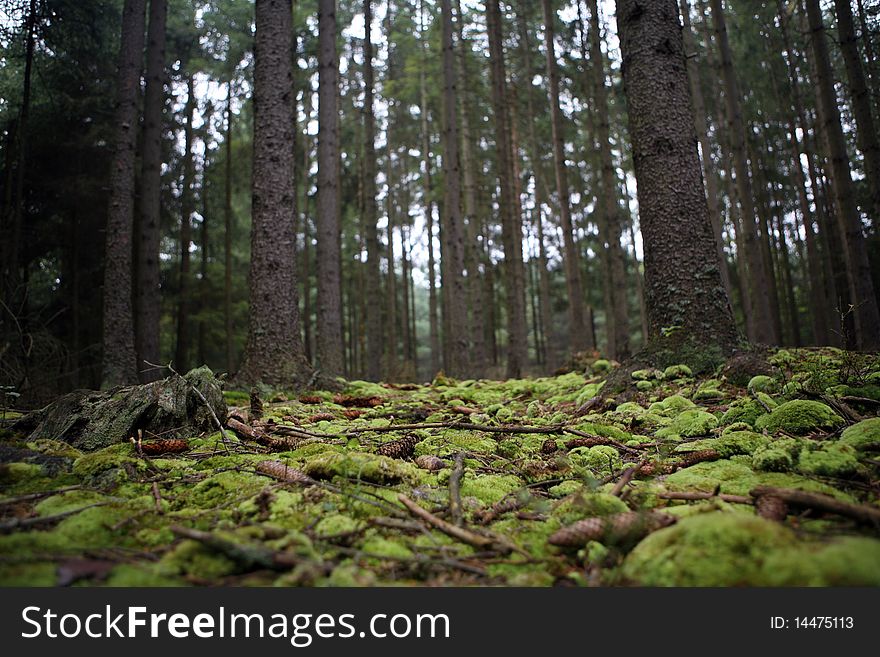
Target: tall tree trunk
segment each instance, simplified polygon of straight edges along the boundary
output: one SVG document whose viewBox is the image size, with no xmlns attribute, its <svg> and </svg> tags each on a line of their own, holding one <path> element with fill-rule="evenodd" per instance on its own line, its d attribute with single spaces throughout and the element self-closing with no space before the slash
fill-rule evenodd
<svg viewBox="0 0 880 657">
<path fill-rule="evenodd" d="M 700 146 L 702 166 L 710 218 L 715 236 L 719 260 L 722 264 L 721 270 L 722 280 L 729 297 L 732 292 L 730 278 L 726 263 L 722 231 L 723 223 L 721 211 L 721 200 L 712 155 L 712 149 L 709 137 L 706 108 L 699 76 L 699 63 L 697 57 L 697 50 L 690 19 L 690 10 L 687 0 L 680 0 L 680 4 L 684 27 L 683 32 L 683 40 L 686 56 L 687 70 L 693 105 L 695 125 Z"/>
<path fill-rule="evenodd" d="M 736 174 L 736 181 L 743 222 L 745 255 L 748 262 L 749 298 L 754 334 L 750 337 L 756 342 L 766 344 L 778 344 L 779 337 L 772 320 L 774 310 L 766 294 L 770 284 L 766 262 L 761 252 L 757 215 L 754 203 L 746 149 L 746 135 L 742 116 L 739 84 L 733 67 L 732 56 L 729 44 L 722 0 L 711 0 L 712 13 L 721 61 L 721 70 L 725 92 L 725 100 L 728 117 L 730 142 Z"/>
<path fill-rule="evenodd" d="M 241 383 L 262 383 L 296 388 L 307 385 L 312 377 L 311 367 L 304 356 L 299 324 L 293 207 L 293 153 L 290 147 L 294 125 L 292 89 L 291 4 L 282 0 L 256 0 L 256 24 L 254 82 L 254 154 L 252 188 L 253 220 L 251 239 L 250 296 L 250 316 L 248 336 L 243 362 L 237 377 Z"/>
<path fill-rule="evenodd" d="M 445 355 L 449 375 L 459 377 L 469 375 L 467 298 L 464 283 L 464 238 L 461 211 L 462 204 L 457 107 L 458 91 L 458 78 L 453 47 L 453 21 L 451 0 L 441 0 L 442 22 L 443 110 L 444 114 L 443 139 L 444 210 L 442 218 L 444 235 L 442 257 L 446 264 L 446 277 L 443 282 L 449 291 L 445 297 L 444 316 L 448 315 L 449 333 L 444 335 Z"/>
<path fill-rule="evenodd" d="M 391 102 L 389 105 L 388 124 L 386 130 L 386 168 L 387 192 L 386 196 L 387 236 L 386 258 L 388 267 L 386 291 L 387 297 L 386 355 L 386 375 L 389 380 L 394 380 L 399 372 L 398 317 L 397 278 L 394 247 L 397 209 L 396 205 L 397 181 L 397 166 L 394 160 L 393 154 L 395 150 L 392 139 L 392 131 Z"/>
<path fill-rule="evenodd" d="M 456 24 L 459 47 L 457 51 L 458 77 L 461 85 L 459 121 L 460 119 L 462 182 L 465 240 L 465 265 L 467 272 L 467 300 L 470 307 L 470 375 L 475 378 L 482 378 L 485 374 L 487 357 L 485 341 L 483 333 L 484 311 L 481 301 L 482 287 L 479 265 L 480 246 L 478 242 L 480 218 L 477 211 L 476 190 L 475 159 L 473 152 L 473 135 L 471 127 L 471 110 L 472 104 L 470 95 L 471 85 L 466 62 L 466 43 L 463 31 L 464 20 L 460 0 L 456 0 Z"/>
<path fill-rule="evenodd" d="M 202 217 L 199 242 L 200 250 L 200 273 L 199 290 L 200 300 L 198 305 L 200 317 L 198 322 L 197 353 L 198 365 L 207 365 L 207 336 L 208 324 L 205 318 L 205 311 L 209 307 L 210 289 L 208 274 L 209 250 L 209 186 L 208 182 L 209 164 L 207 150 L 203 160 L 201 195 L 202 206 L 201 213 Z M 205 135 L 202 139 L 206 141 L 210 132 L 209 128 L 212 122 L 210 112 L 205 117 Z"/>
<path fill-rule="evenodd" d="M 875 112 L 875 116 L 880 120 L 880 73 L 877 69 L 877 59 L 872 36 L 868 23 L 863 0 L 857 0 L 857 5 L 862 38 L 865 54 L 866 71 L 868 79 L 868 84 Z"/>
<path fill-rule="evenodd" d="M 232 300 L 232 243 L 233 221 L 232 198 L 232 87 L 232 73 L 227 84 L 227 103 L 226 112 L 224 202 L 224 313 L 225 335 L 225 355 L 227 373 L 235 372 L 233 345 Z"/>
<path fill-rule="evenodd" d="M 117 80 L 112 158 L 110 167 L 108 216 L 106 234 L 103 298 L 103 333 L 102 386 L 107 388 L 137 382 L 137 371 L 132 304 L 132 277 L 131 266 L 134 210 L 135 154 L 137 137 L 139 88 L 144 44 L 145 14 L 145 0 L 124 0 Z"/>
<path fill-rule="evenodd" d="M 857 44 L 850 0 L 835 0 L 839 38 L 849 84 L 849 91 L 852 102 L 852 109 L 857 129 L 856 133 L 858 145 L 864 159 L 864 170 L 870 197 L 870 203 L 866 210 L 870 224 L 875 230 L 880 229 L 880 141 L 871 110 L 871 104 L 861 58 Z M 865 34 L 866 43 L 870 42 L 869 36 Z"/>
<path fill-rule="evenodd" d="M 159 257 L 161 233 L 160 217 L 161 209 L 162 120 L 164 103 L 165 53 L 167 4 L 165 0 L 150 0 L 146 63 L 146 86 L 144 98 L 144 111 L 139 232 L 137 246 L 135 322 L 138 365 L 141 380 L 145 382 L 157 380 L 162 375 L 159 369 L 143 367 L 145 360 L 157 364 L 160 359 L 160 320 L 161 310 Z"/>
<path fill-rule="evenodd" d="M 340 201 L 338 185 L 338 163 L 339 159 L 338 62 L 336 47 L 337 26 L 336 21 L 336 0 L 319 0 L 319 87 L 318 182 L 316 222 L 316 237 L 317 310 L 315 366 L 328 376 L 341 376 L 344 372 L 344 362 L 342 328 L 340 225 Z"/>
<path fill-rule="evenodd" d="M 601 223 L 606 231 L 603 241 L 608 254 L 610 279 L 607 283 L 610 293 L 610 308 L 605 309 L 609 321 L 607 329 L 608 339 L 608 356 L 621 360 L 630 355 L 628 306 L 624 251 L 621 245 L 621 222 L 619 202 L 617 194 L 618 187 L 611 148 L 605 68 L 601 47 L 600 22 L 597 0 L 587 0 L 591 13 L 590 32 L 590 58 L 593 69 L 594 109 L 596 116 L 596 138 L 599 144 L 600 156 L 600 182 L 601 208 L 604 218 Z"/>
<path fill-rule="evenodd" d="M 177 329 L 175 362 L 180 372 L 189 370 L 190 311 L 191 299 L 190 248 L 192 240 L 192 215 L 195 209 L 195 202 L 193 186 L 194 174 L 193 131 L 192 123 L 195 111 L 194 77 L 190 75 L 187 81 L 187 92 L 185 138 L 185 155 L 181 205 L 180 254 L 181 252 L 180 271 L 180 284 L 177 319 Z"/>
<path fill-rule="evenodd" d="M 645 252 L 646 299 L 650 333 L 649 348 L 670 348 L 682 355 L 695 345 L 714 350 L 720 357 L 732 353 L 739 341 L 728 298 L 722 285 L 716 248 L 703 184 L 684 58 L 678 8 L 675 0 L 656 0 L 648 4 L 635 0 L 618 0 L 617 19 L 622 54 L 624 87 L 627 99 L 629 123 Z"/>
<path fill-rule="evenodd" d="M 840 115 L 835 94 L 833 75 L 820 8 L 817 0 L 806 0 L 807 12 L 810 29 L 810 42 L 817 72 L 817 90 L 819 94 L 824 140 L 830 162 L 838 223 L 843 237 L 848 284 L 855 324 L 855 343 L 861 349 L 876 349 L 880 344 L 880 315 L 874 290 L 861 219 L 857 209 L 853 192 L 849 161 L 840 120 Z"/>
<path fill-rule="evenodd" d="M 560 221 L 564 244 L 563 262 L 568 293 L 569 345 L 573 352 L 583 351 L 594 346 L 590 344 L 589 335 L 585 325 L 583 293 L 581 281 L 579 253 L 574 239 L 562 128 L 562 116 L 559 103 L 559 76 L 555 50 L 554 35 L 555 12 L 552 6 L 552 0 L 542 0 L 544 17 L 544 35 L 546 55 L 549 101 L 551 113 L 551 125 Z"/>
<path fill-rule="evenodd" d="M 490 52 L 490 68 L 495 125 L 500 194 L 499 202 L 502 224 L 502 236 L 505 268 L 504 272 L 507 313 L 507 361 L 506 374 L 508 378 L 519 378 L 527 364 L 527 335 L 525 311 L 524 270 L 522 256 L 522 236 L 515 213 L 510 122 L 502 34 L 502 18 L 498 0 L 487 0 L 486 7 Z"/>
</svg>

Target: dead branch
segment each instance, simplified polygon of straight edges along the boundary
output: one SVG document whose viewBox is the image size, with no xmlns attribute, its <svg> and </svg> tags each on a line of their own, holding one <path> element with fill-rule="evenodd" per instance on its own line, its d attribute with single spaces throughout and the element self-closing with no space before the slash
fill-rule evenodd
<svg viewBox="0 0 880 657">
<path fill-rule="evenodd" d="M 6 534 L 21 529 L 31 529 L 39 526 L 52 524 L 63 519 L 77 514 L 87 509 L 106 505 L 110 503 L 109 501 L 104 501 L 91 504 L 64 512 L 48 516 L 23 518 L 15 518 L 6 522 L 0 523 L 0 534 Z"/>
<path fill-rule="evenodd" d="M 694 501 L 699 500 L 719 499 L 726 502 L 752 505 L 754 502 L 750 497 L 726 494 L 722 494 L 715 492 L 671 492 L 658 492 L 657 497 L 661 499 Z"/>
<path fill-rule="evenodd" d="M 461 527 L 462 525 L 462 509 L 460 488 L 464 470 L 464 454 L 460 451 L 455 457 L 454 465 L 449 480 L 449 510 L 455 525 Z"/>
<path fill-rule="evenodd" d="M 156 510 L 158 514 L 163 515 L 164 511 L 161 505 L 162 498 L 157 483 L 153 481 L 151 488 L 155 503 Z"/>
<path fill-rule="evenodd" d="M 47 491 L 31 493 L 15 497 L 0 500 L 0 506 L 8 506 L 39 499 L 75 490 L 81 489 L 82 485 L 73 485 L 70 486 Z"/>
<path fill-rule="evenodd" d="M 413 515 L 447 535 L 466 544 L 479 549 L 496 549 L 505 553 L 511 551 L 512 546 L 492 538 L 475 533 L 442 520 L 421 507 L 404 494 L 399 494 L 398 499 L 409 511 Z"/>
<path fill-rule="evenodd" d="M 791 489 L 786 489 L 767 486 L 758 486 L 750 491 L 750 495 L 755 498 L 767 495 L 776 497 L 791 505 L 835 514 L 851 518 L 861 523 L 880 527 L 880 508 L 843 502 L 827 495 Z"/>
<path fill-rule="evenodd" d="M 213 533 L 192 529 L 178 525 L 171 525 L 170 529 L 176 536 L 196 541 L 222 554 L 246 569 L 288 570 L 301 564 L 303 560 L 299 557 L 289 553 L 274 551 L 258 545 L 245 545 L 220 537 Z"/>
</svg>

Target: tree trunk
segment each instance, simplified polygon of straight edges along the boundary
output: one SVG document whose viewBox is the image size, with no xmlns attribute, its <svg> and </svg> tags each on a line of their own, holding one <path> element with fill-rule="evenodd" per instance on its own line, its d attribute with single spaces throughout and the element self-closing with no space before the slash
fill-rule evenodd
<svg viewBox="0 0 880 657">
<path fill-rule="evenodd" d="M 819 96 L 825 146 L 830 160 L 837 218 L 843 238 L 847 278 L 855 326 L 855 344 L 861 349 L 876 349 L 880 344 L 880 315 L 874 290 L 861 219 L 858 212 L 853 192 L 849 161 L 834 89 L 833 74 L 826 41 L 825 32 L 818 0 L 807 0 L 807 13 L 810 29 L 810 42 L 817 72 L 817 92 Z"/>
<path fill-rule="evenodd" d="M 754 202 L 746 149 L 746 135 L 742 116 L 739 84 L 733 67 L 732 56 L 729 44 L 722 0 L 711 0 L 712 13 L 715 26 L 715 32 L 721 58 L 721 70 L 725 92 L 725 101 L 729 125 L 729 135 L 743 224 L 745 253 L 748 264 L 749 300 L 754 333 L 750 338 L 759 343 L 772 345 L 779 343 L 779 336 L 773 323 L 773 308 L 766 294 L 770 284 L 766 261 L 761 252 L 760 234 Z"/>
<path fill-rule="evenodd" d="M 673 357 L 685 358 L 692 347 L 712 352 L 720 359 L 732 353 L 740 341 L 720 274 L 718 257 L 703 184 L 684 58 L 678 8 L 675 0 L 659 0 L 644 4 L 637 0 L 618 0 L 617 17 L 623 63 L 623 77 L 628 106 L 628 115 L 645 253 L 646 300 L 650 333 L 649 350 L 671 349 Z"/>
<path fill-rule="evenodd" d="M 857 129 L 856 134 L 859 148 L 864 158 L 864 171 L 871 202 L 866 209 L 869 220 L 869 225 L 876 230 L 880 227 L 880 142 L 871 110 L 871 104 L 859 49 L 857 44 L 850 0 L 835 0 L 839 38 L 849 84 L 849 91 L 852 102 L 852 110 Z M 864 34 L 865 43 L 870 43 L 870 35 Z"/>
<path fill-rule="evenodd" d="M 193 129 L 192 125 L 195 109 L 194 79 L 191 74 L 187 81 L 187 92 L 185 138 L 185 156 L 181 205 L 180 251 L 181 255 L 180 268 L 180 284 L 177 319 L 177 332 L 175 362 L 179 371 L 187 372 L 189 368 L 189 333 L 191 296 L 190 249 L 192 238 L 191 218 L 195 208 L 193 184 L 194 174 Z"/>
<path fill-rule="evenodd" d="M 319 0 L 319 87 L 318 182 L 316 222 L 316 252 L 317 302 L 315 366 L 328 376 L 341 376 L 344 372 L 344 363 L 342 330 L 340 224 L 340 200 L 338 187 L 339 133 L 338 127 L 339 115 L 337 102 L 338 84 L 338 60 L 336 50 L 336 0 Z"/>
<path fill-rule="evenodd" d="M 200 271 L 199 292 L 201 298 L 198 305 L 200 317 L 198 324 L 197 351 L 198 365 L 205 365 L 207 361 L 207 337 L 208 323 L 205 318 L 205 312 L 210 306 L 210 288 L 208 276 L 209 248 L 209 229 L 208 182 L 209 164 L 207 150 L 203 162 L 201 193 L 202 208 L 201 213 L 202 217 L 199 243 L 200 249 Z M 209 112 L 205 117 L 205 135 L 202 140 L 207 141 L 211 124 L 211 116 Z"/>
<path fill-rule="evenodd" d="M 551 125 L 560 221 L 564 243 L 563 263 L 565 271 L 568 296 L 569 334 L 569 347 L 575 353 L 591 347 L 584 321 L 584 305 L 580 271 L 579 267 L 580 259 L 573 232 L 562 126 L 562 116 L 559 103 L 559 79 L 554 40 L 555 12 L 551 5 L 552 0 L 543 0 L 544 30 Z"/>
<path fill-rule="evenodd" d="M 254 155 L 252 188 L 253 220 L 251 240 L 250 293 L 250 316 L 248 336 L 243 362 L 237 378 L 240 383 L 251 384 L 256 383 L 297 388 L 309 384 L 312 375 L 311 368 L 304 355 L 300 335 L 293 227 L 293 154 L 290 146 L 294 121 L 292 96 L 291 3 L 280 0 L 257 0 L 254 79 Z"/>
<path fill-rule="evenodd" d="M 106 234 L 103 300 L 103 333 L 102 386 L 107 388 L 137 382 L 137 372 L 132 305 L 132 277 L 131 266 L 134 210 L 135 154 L 137 137 L 139 85 L 144 42 L 145 14 L 145 0 L 126 0 L 124 5 L 117 79 L 113 142 L 109 184 L 109 204 Z"/>
<path fill-rule="evenodd" d="M 224 312 L 226 369 L 229 374 L 235 371 L 233 347 L 232 299 L 232 238 L 233 222 L 232 199 L 232 112 L 231 108 L 232 98 L 232 74 L 227 84 L 225 152 L 224 205 Z"/>
<path fill-rule="evenodd" d="M 594 109 L 596 116 L 596 138 L 599 144 L 600 156 L 600 181 L 601 211 L 605 215 L 601 224 L 607 231 L 602 240 L 608 256 L 610 280 L 608 280 L 610 307 L 606 308 L 608 345 L 607 349 L 609 357 L 621 360 L 630 355 L 628 304 L 625 268 L 625 257 L 621 242 L 621 222 L 616 175 L 611 148 L 605 68 L 601 48 L 600 23 L 597 0 L 588 0 L 591 14 L 590 31 L 590 58 L 593 69 Z"/>
<path fill-rule="evenodd" d="M 303 249 L 302 254 L 302 287 L 303 307 L 302 318 L 304 351 L 307 361 L 312 362 L 313 352 L 313 336 L 311 316 L 312 312 L 311 303 L 312 294 L 311 285 L 311 237 L 309 216 L 311 155 L 312 151 L 312 140 L 308 133 L 308 125 L 310 121 L 312 106 L 312 93 L 311 84 L 307 83 L 303 105 L 305 117 L 303 147 L 303 196 L 297 208 L 301 208 L 302 216 Z"/>
</svg>

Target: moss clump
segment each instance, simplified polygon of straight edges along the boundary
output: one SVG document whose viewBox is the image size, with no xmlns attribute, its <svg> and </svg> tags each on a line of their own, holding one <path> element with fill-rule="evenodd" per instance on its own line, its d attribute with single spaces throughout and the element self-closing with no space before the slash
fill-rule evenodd
<svg viewBox="0 0 880 657">
<path fill-rule="evenodd" d="M 753 427 L 744 422 L 737 422 L 730 425 L 724 427 L 722 431 L 722 436 L 731 433 L 741 431 L 751 431 Z"/>
<path fill-rule="evenodd" d="M 767 447 L 756 451 L 753 456 L 752 463 L 753 468 L 760 471 L 775 472 L 787 472 L 793 469 L 794 465 L 794 458 L 787 450 L 772 446 Z"/>
<path fill-rule="evenodd" d="M 665 399 L 651 404 L 648 409 L 649 413 L 672 418 L 684 411 L 697 408 L 696 404 L 690 400 L 680 395 L 671 395 Z"/>
<path fill-rule="evenodd" d="M 571 523 L 581 519 L 592 517 L 600 517 L 628 511 L 629 509 L 625 503 L 617 497 L 607 493 L 591 491 L 582 486 L 579 492 L 570 495 L 559 502 L 552 512 L 552 517 L 557 519 L 563 525 Z"/>
<path fill-rule="evenodd" d="M 801 554 L 784 551 L 768 555 L 765 570 L 768 586 L 880 586 L 880 540 L 861 537 L 844 537 L 818 548 L 805 559 Z"/>
<path fill-rule="evenodd" d="M 840 442 L 850 446 L 858 450 L 868 450 L 880 448 L 880 417 L 864 420 L 849 427 L 843 431 L 840 437 Z"/>
<path fill-rule="evenodd" d="M 412 558 L 413 554 L 410 549 L 400 542 L 382 537 L 376 536 L 368 539 L 360 546 L 361 550 L 368 554 L 386 558 L 407 560 Z"/>
<path fill-rule="evenodd" d="M 676 365 L 671 365 L 665 368 L 663 372 L 663 380 L 674 380 L 694 377 L 690 367 L 684 364 L 674 364 Z"/>
<path fill-rule="evenodd" d="M 794 400 L 783 403 L 767 415 L 759 417 L 754 426 L 760 430 L 765 430 L 770 433 L 781 431 L 796 435 L 802 435 L 817 429 L 833 429 L 843 424 L 844 420 L 825 404 L 810 400 Z"/>
<path fill-rule="evenodd" d="M 779 524 L 749 514 L 736 512 L 714 512 L 684 518 L 674 525 L 656 532 L 644 539 L 627 557 L 622 566 L 622 573 L 626 578 L 647 586 L 760 586 L 767 582 L 766 565 L 768 557 L 775 552 L 793 550 L 798 543 L 794 534 Z"/>
<path fill-rule="evenodd" d="M 611 438 L 620 442 L 628 441 L 632 438 L 631 434 L 615 426 L 606 424 L 602 424 L 594 422 L 580 423 L 575 427 L 581 431 L 596 436 Z"/>
<path fill-rule="evenodd" d="M 822 445 L 820 449 L 806 449 L 801 451 L 798 463 L 798 470 L 805 474 L 835 477 L 841 478 L 851 476 L 857 471 L 859 464 L 856 455 L 856 450 L 851 445 L 831 443 Z"/>
<path fill-rule="evenodd" d="M 750 379 L 747 385 L 749 392 L 754 393 L 760 392 L 769 393 L 775 393 L 778 389 L 778 383 L 772 377 L 765 375 L 756 375 Z"/>
<path fill-rule="evenodd" d="M 711 449 L 718 451 L 724 458 L 729 456 L 751 454 L 769 442 L 769 438 L 751 431 L 736 431 L 724 434 L 719 438 L 713 438 L 700 440 L 682 444 L 677 447 L 675 451 L 693 451 Z"/>
<path fill-rule="evenodd" d="M 437 435 L 433 435 L 415 445 L 415 456 L 432 455 L 442 457 L 447 457 L 463 451 L 485 454 L 496 454 L 497 442 L 483 433 L 471 431 L 448 430 Z"/>
<path fill-rule="evenodd" d="M 604 445 L 589 447 L 580 447 L 572 449 L 569 454 L 572 464 L 580 468 L 585 468 L 593 472 L 600 473 L 604 475 L 619 471 L 622 466 L 622 462 L 618 450 L 612 446 Z"/>
<path fill-rule="evenodd" d="M 147 467 L 144 461 L 135 457 L 130 444 L 120 444 L 111 446 L 85 455 L 76 460 L 73 465 L 73 473 L 84 481 L 88 486 L 100 488 L 111 488 L 129 479 L 129 474 L 133 474 L 146 471 Z"/>
<path fill-rule="evenodd" d="M 41 465 L 19 462 L 0 464 L 0 486 L 7 487 L 12 487 L 43 476 L 43 471 Z"/>
<path fill-rule="evenodd" d="M 597 359 L 590 367 L 592 372 L 597 374 L 608 373 L 611 369 L 611 364 L 609 360 L 605 359 Z"/>
<path fill-rule="evenodd" d="M 484 504 L 489 505 L 496 503 L 511 493 L 522 487 L 522 483 L 518 477 L 511 475 L 486 474 L 473 477 L 469 474 L 463 478 L 461 485 L 461 497 L 474 497 Z"/>
<path fill-rule="evenodd" d="M 565 481 L 547 489 L 550 496 L 558 499 L 563 498 L 580 490 L 583 486 L 582 484 L 576 481 Z"/>
<path fill-rule="evenodd" d="M 687 410 L 676 416 L 670 425 L 657 431 L 655 434 L 658 438 L 680 438 L 706 435 L 719 424 L 715 416 L 707 412 L 700 410 Z"/>
<path fill-rule="evenodd" d="M 712 491 L 716 486 L 720 486 L 720 492 L 731 494 L 746 495 L 758 483 L 756 475 L 747 465 L 729 460 L 700 463 L 678 471 L 668 476 L 664 482 L 667 488 L 678 491 Z"/>
<path fill-rule="evenodd" d="M 760 401 L 750 398 L 742 398 L 733 402 L 721 418 L 721 424 L 726 425 L 738 423 L 746 423 L 750 428 L 754 428 L 758 419 L 767 414 L 764 404 L 771 409 L 777 408 L 777 403 L 770 397 L 764 393 L 757 393 L 757 397 L 761 400 Z"/>
<path fill-rule="evenodd" d="M 7 587 L 49 587 L 57 585 L 57 564 L 51 563 L 34 563 L 0 564 L 0 585 Z"/>
<path fill-rule="evenodd" d="M 357 479 L 380 484 L 394 484 L 405 480 L 416 481 L 420 478 L 420 474 L 416 467 L 411 464 L 383 456 L 361 452 L 350 451 L 345 453 L 328 453 L 317 456 L 306 463 L 304 467 L 306 474 L 317 479 L 331 479 L 337 476 L 348 478 Z"/>
<path fill-rule="evenodd" d="M 188 506 L 205 509 L 216 508 L 233 500 L 255 494 L 265 486 L 266 482 L 263 478 L 248 474 L 229 471 L 216 474 L 196 484 L 187 495 Z"/>
<path fill-rule="evenodd" d="M 359 523 L 354 519 L 348 516 L 340 514 L 334 514 L 322 518 L 314 528 L 316 535 L 322 537 L 331 537 L 355 532 L 359 527 Z"/>
<path fill-rule="evenodd" d="M 41 501 L 35 506 L 34 510 L 38 516 L 49 516 L 58 514 L 80 508 L 106 500 L 105 496 L 97 492 L 85 490 L 74 490 L 49 497 Z"/>
<path fill-rule="evenodd" d="M 649 369 L 645 369 L 633 371 L 631 374 L 632 379 L 636 381 L 642 381 L 654 379 L 659 379 L 663 377 L 663 373 L 659 370 L 651 368 Z"/>
<path fill-rule="evenodd" d="M 221 578 L 236 572 L 238 567 L 234 561 L 204 546 L 198 542 L 190 540 L 184 540 L 173 549 L 163 556 L 158 565 L 157 570 L 159 574 L 166 576 L 183 575 L 209 581 Z"/>
<path fill-rule="evenodd" d="M 725 394 L 720 388 L 722 382 L 717 379 L 710 379 L 700 384 L 693 396 L 693 400 L 716 400 L 724 398 Z"/>
</svg>

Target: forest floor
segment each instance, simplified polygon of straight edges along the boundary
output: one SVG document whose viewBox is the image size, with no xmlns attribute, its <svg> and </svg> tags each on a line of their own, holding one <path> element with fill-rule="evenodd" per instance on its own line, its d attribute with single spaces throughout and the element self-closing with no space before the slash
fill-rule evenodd
<svg viewBox="0 0 880 657">
<path fill-rule="evenodd" d="M 162 586 L 183 585 L 518 585 L 672 585 L 685 586 L 880 585 L 880 359 L 831 349 L 773 351 L 771 375 L 695 378 L 686 366 L 635 372 L 629 394 L 601 401 L 597 396 L 613 364 L 599 359 L 580 371 L 554 377 L 504 381 L 454 381 L 440 376 L 428 385 L 389 385 L 350 381 L 342 393 L 318 392 L 305 396 L 268 395 L 260 415 L 244 393 L 225 392 L 230 411 L 227 432 L 115 445 L 86 454 L 59 440 L 30 440 L 3 429 L 0 454 L 0 585 L 74 585 Z"/>
</svg>

